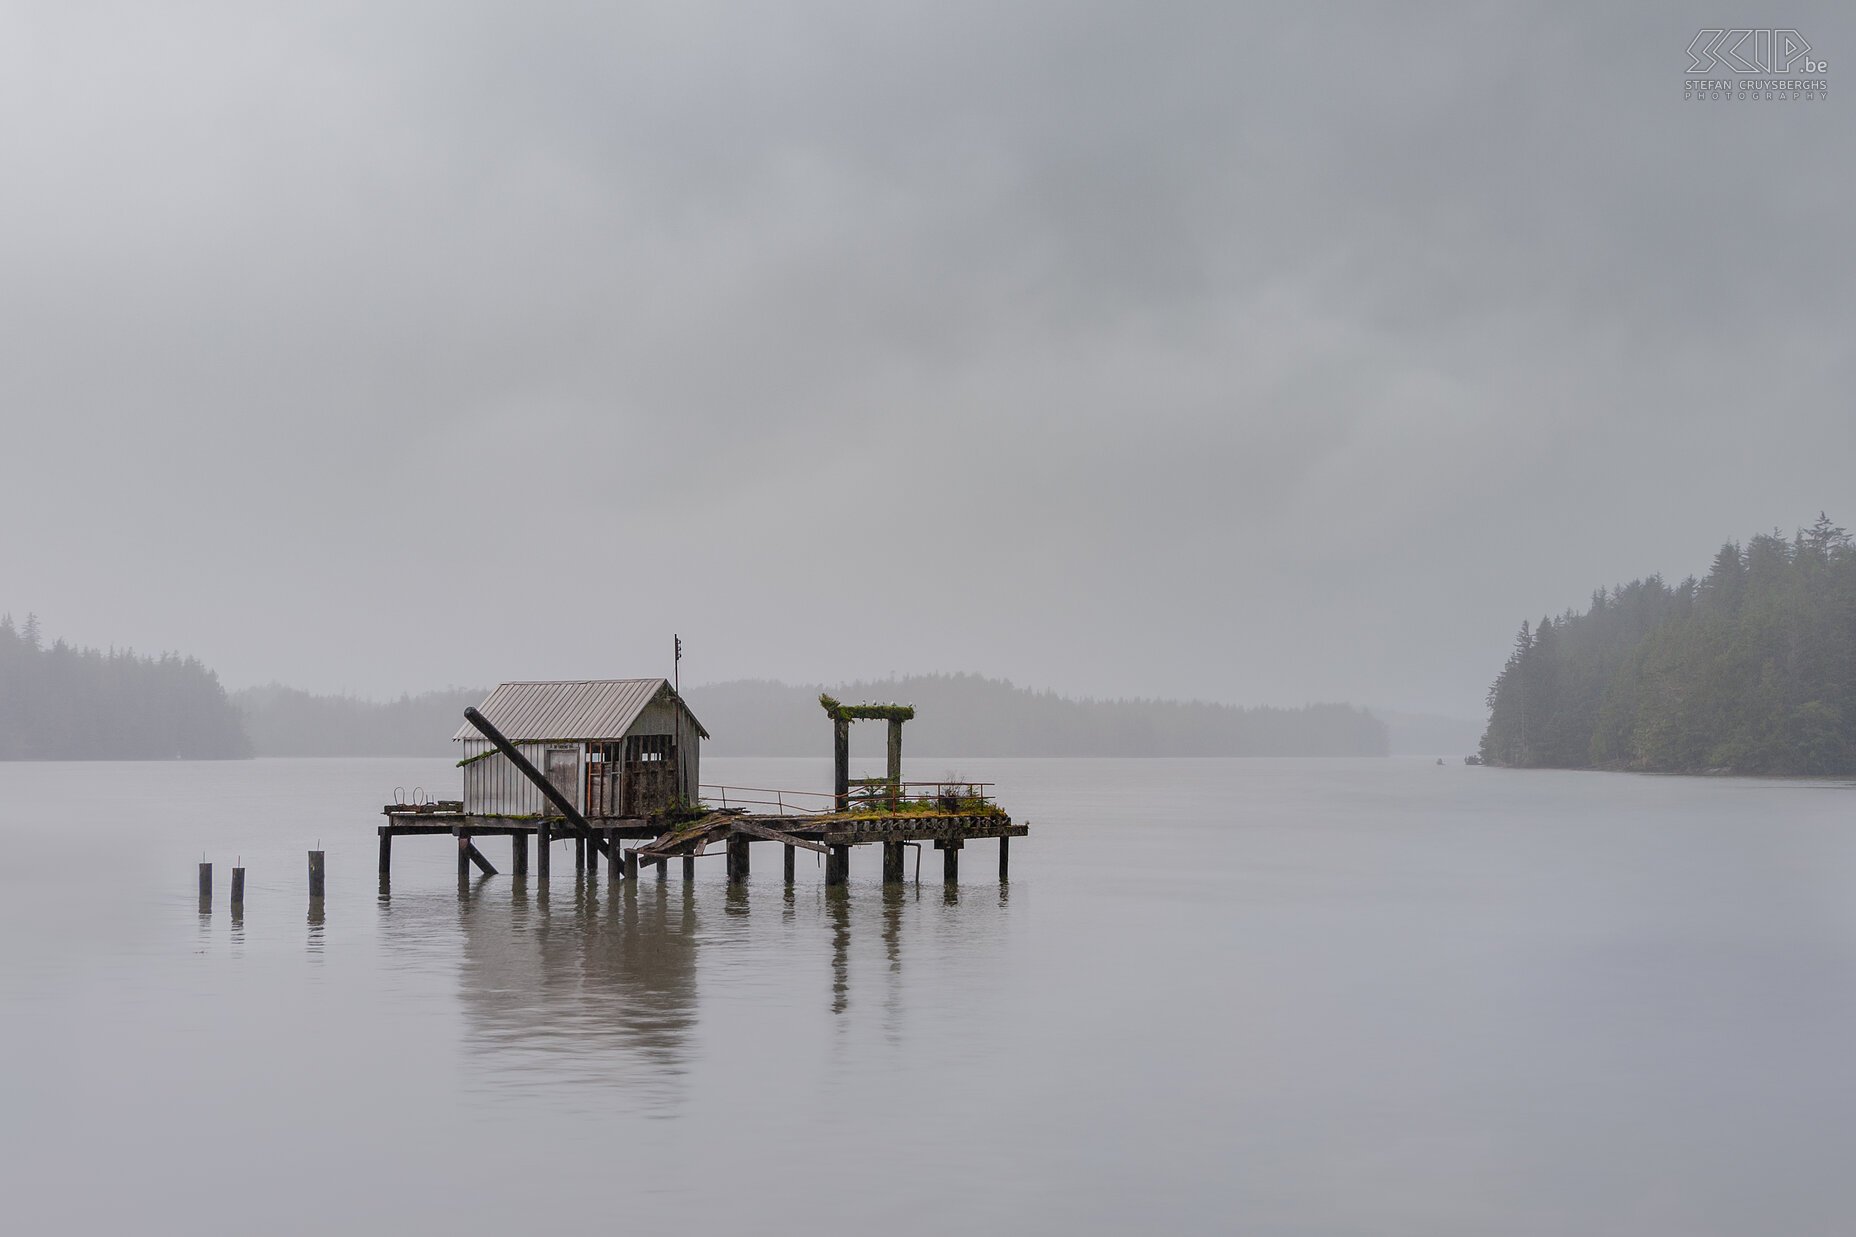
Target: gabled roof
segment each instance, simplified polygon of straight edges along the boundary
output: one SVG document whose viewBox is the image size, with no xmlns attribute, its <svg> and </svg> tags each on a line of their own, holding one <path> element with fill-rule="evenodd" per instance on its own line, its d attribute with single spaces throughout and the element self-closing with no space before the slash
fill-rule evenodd
<svg viewBox="0 0 1856 1237">
<path fill-rule="evenodd" d="M 662 695 L 680 704 L 703 739 L 709 734 L 662 677 L 640 679 L 508 682 L 498 685 L 478 710 L 512 742 L 616 740 L 622 738 L 646 707 Z M 453 737 L 453 741 L 484 739 L 480 732 L 466 720 Z"/>
</svg>

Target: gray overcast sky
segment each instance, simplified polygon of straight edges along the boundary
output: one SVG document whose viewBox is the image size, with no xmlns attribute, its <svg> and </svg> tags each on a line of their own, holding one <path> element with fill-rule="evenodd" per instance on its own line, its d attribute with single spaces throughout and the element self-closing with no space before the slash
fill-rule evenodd
<svg viewBox="0 0 1856 1237">
<path fill-rule="evenodd" d="M 75 641 L 197 653 L 232 687 L 271 680 L 375 695 L 505 678 L 667 673 L 670 632 L 684 634 L 686 681 L 971 669 L 1072 693 L 1189 696 L 1250 704 L 1332 699 L 1475 715 L 1517 625 L 1634 575 L 1701 571 L 1721 540 L 1830 514 L 1856 525 L 1850 338 L 1856 25 L 1846 5 L 1747 3 L 1723 17 L 1686 5 L 1411 6 L 1306 4 L 700 4 L 36 5 L 0 6 L 0 605 Z M 1704 23 L 1796 27 L 1831 64 L 1828 102 L 1684 102 L 1685 47 Z"/>
</svg>

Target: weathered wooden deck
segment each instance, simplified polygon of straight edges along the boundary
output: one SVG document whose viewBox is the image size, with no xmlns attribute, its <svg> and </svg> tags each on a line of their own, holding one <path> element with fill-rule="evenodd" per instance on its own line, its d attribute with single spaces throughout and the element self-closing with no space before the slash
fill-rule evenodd
<svg viewBox="0 0 1856 1237">
<path fill-rule="evenodd" d="M 730 881 L 747 879 L 750 846 L 757 841 L 783 846 L 785 880 L 793 880 L 795 851 L 806 848 L 826 855 L 826 884 L 839 884 L 848 879 L 849 851 L 857 845 L 882 845 L 884 880 L 902 881 L 904 847 L 928 844 L 943 852 L 945 879 L 957 880 L 958 854 L 970 840 L 997 839 L 1001 880 L 1008 878 L 1009 838 L 1027 836 L 1028 827 L 1003 814 L 827 813 L 798 815 L 754 814 L 739 810 L 720 811 L 667 828 L 661 822 L 639 817 L 589 817 L 590 838 L 560 816 L 513 816 L 469 814 L 448 803 L 439 805 L 389 804 L 382 809 L 388 821 L 378 827 L 381 880 L 390 879 L 392 838 L 403 836 L 451 835 L 457 839 L 459 875 L 467 877 L 472 866 L 490 875 L 498 871 L 472 840 L 477 837 L 506 836 L 512 838 L 512 872 L 522 876 L 529 870 L 529 838 L 535 837 L 538 874 L 548 876 L 553 841 L 574 841 L 576 870 L 596 873 L 601 854 L 611 863 L 611 879 L 636 879 L 641 863 L 663 867 L 670 858 L 682 857 L 685 877 L 693 876 L 693 860 L 719 845 L 727 856 Z M 621 843 L 641 839 L 645 844 L 627 849 Z"/>
</svg>

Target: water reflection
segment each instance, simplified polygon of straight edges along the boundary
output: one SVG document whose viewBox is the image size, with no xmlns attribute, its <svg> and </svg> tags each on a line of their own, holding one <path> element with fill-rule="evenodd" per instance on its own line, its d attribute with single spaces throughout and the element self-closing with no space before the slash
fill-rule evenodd
<svg viewBox="0 0 1856 1237">
<path fill-rule="evenodd" d="M 472 1071 L 474 1085 L 528 1090 L 543 1085 L 592 1098 L 615 1086 L 648 1111 L 667 1116 L 687 1096 L 689 1075 L 716 1040 L 752 1041 L 768 1011 L 812 1010 L 778 1016 L 816 1018 L 845 1035 L 873 1033 L 900 1047 L 924 1005 L 939 1005 L 939 979 L 954 954 L 963 970 L 991 955 L 1000 941 L 999 901 L 971 896 L 950 919 L 939 884 L 788 886 L 776 879 L 731 886 L 717 881 L 640 881 L 609 885 L 603 878 L 537 880 L 481 877 L 437 889 L 399 893 L 376 900 L 383 952 L 399 967 L 424 973 L 440 966 L 455 971 L 466 1049 L 492 1068 Z M 921 977 L 907 975 L 912 956 L 927 960 Z M 853 986 L 863 987 L 865 1001 L 852 1001 Z"/>
<path fill-rule="evenodd" d="M 379 902 L 384 943 L 392 950 L 427 956 L 448 948 L 458 960 L 458 986 L 471 1047 L 496 1053 L 500 1065 L 558 1071 L 563 1054 L 572 1057 L 571 1073 L 577 1081 L 619 1083 L 635 1089 L 671 1087 L 687 1066 L 697 1006 L 696 956 L 704 918 L 688 885 L 626 883 L 613 888 L 593 878 L 537 882 L 484 877 L 461 884 L 447 909 L 432 895 L 402 893 Z M 501 1081 L 531 1084 L 534 1078 L 512 1077 Z"/>
</svg>

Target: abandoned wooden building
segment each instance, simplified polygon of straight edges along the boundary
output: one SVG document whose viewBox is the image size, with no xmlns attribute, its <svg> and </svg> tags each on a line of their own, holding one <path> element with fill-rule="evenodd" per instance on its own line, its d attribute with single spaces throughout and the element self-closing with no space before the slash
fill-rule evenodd
<svg viewBox="0 0 1856 1237">
<path fill-rule="evenodd" d="M 700 742 L 709 734 L 664 678 L 607 680 L 510 682 L 499 685 L 478 709 L 586 818 L 649 818 L 699 800 Z M 486 816 L 537 816 L 552 810 L 543 793 L 468 720 L 452 737 L 463 749 L 463 813 Z"/>
</svg>

